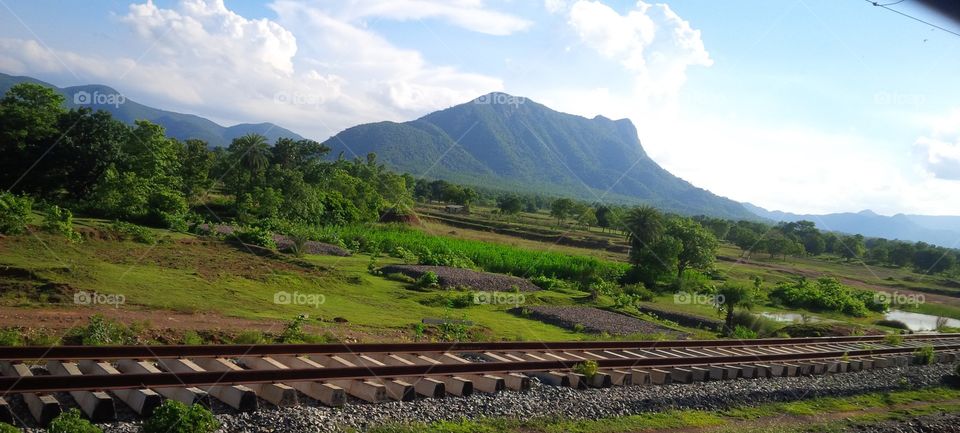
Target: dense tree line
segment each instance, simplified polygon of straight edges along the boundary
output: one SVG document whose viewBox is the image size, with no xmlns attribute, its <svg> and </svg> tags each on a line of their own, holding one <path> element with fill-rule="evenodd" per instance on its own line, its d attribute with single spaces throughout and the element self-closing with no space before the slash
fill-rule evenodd
<svg viewBox="0 0 960 433">
<path fill-rule="evenodd" d="M 161 126 L 145 121 L 129 126 L 113 118 L 108 112 L 64 108 L 62 96 L 49 88 L 25 82 L 12 87 L 0 101 L 0 149 L 5 157 L 0 162 L 0 178 L 15 193 L 29 195 L 45 202 L 62 204 L 90 215 L 172 227 L 182 227 L 191 219 L 215 219 L 231 217 L 242 223 L 276 224 L 282 222 L 313 224 L 338 224 L 375 220 L 385 208 L 406 208 L 412 204 L 413 177 L 386 170 L 371 153 L 366 160 L 325 160 L 328 148 L 312 140 L 279 139 L 271 146 L 263 136 L 252 134 L 235 139 L 228 148 L 211 149 L 201 140 L 180 141 L 167 137 Z M 222 191 L 231 201 L 213 214 L 206 203 L 216 201 Z"/>
</svg>

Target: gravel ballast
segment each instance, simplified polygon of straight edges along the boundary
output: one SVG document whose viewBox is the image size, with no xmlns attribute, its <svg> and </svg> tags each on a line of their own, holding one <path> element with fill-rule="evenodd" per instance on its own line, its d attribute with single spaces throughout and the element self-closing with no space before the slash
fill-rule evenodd
<svg viewBox="0 0 960 433">
<path fill-rule="evenodd" d="M 616 335 L 623 335 L 639 333 L 650 334 L 662 334 L 676 338 L 685 337 L 685 334 L 657 324 L 621 314 L 590 307 L 568 306 L 532 306 L 524 308 L 529 312 L 529 318 L 573 330 L 577 325 L 581 325 L 585 331 L 596 333 L 604 332 Z M 523 310 L 510 310 L 516 313 Z"/>
<path fill-rule="evenodd" d="M 253 413 L 224 414 L 216 415 L 222 424 L 221 432 L 305 432 L 358 430 L 362 431 L 378 425 L 399 422 L 420 422 L 497 417 L 526 419 L 560 417 L 571 419 L 594 419 L 671 409 L 695 409 L 716 410 L 775 401 L 788 401 L 826 396 L 840 397 L 866 393 L 925 387 L 940 384 L 943 377 L 952 371 L 952 365 L 931 365 L 879 369 L 850 373 L 803 377 L 755 379 L 652 386 L 636 386 L 581 390 L 543 385 L 534 380 L 531 390 L 524 393 L 508 391 L 495 394 L 478 393 L 466 398 L 421 399 L 411 402 L 392 402 L 380 404 L 350 403 L 340 409 L 317 406 L 303 406 L 287 408 L 265 408 Z M 102 424 L 106 433 L 131 433 L 139 431 L 135 423 Z M 890 431 L 866 429 L 862 431 Z M 901 431 L 923 431 L 906 429 Z"/>
<path fill-rule="evenodd" d="M 416 279 L 428 272 L 434 272 L 438 277 L 440 286 L 445 289 L 460 288 L 483 291 L 513 291 L 515 287 L 521 291 L 527 292 L 541 290 L 537 286 L 525 279 L 509 275 L 475 271 L 467 269 L 439 266 L 415 265 L 388 265 L 380 269 L 383 274 L 400 273 Z"/>
</svg>

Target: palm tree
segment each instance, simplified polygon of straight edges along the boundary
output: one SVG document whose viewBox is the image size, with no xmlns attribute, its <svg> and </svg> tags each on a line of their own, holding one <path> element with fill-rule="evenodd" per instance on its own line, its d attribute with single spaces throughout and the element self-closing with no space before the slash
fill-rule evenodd
<svg viewBox="0 0 960 433">
<path fill-rule="evenodd" d="M 651 245 L 659 238 L 663 231 L 664 227 L 663 215 L 655 207 L 645 205 L 631 209 L 624 219 L 627 232 L 627 237 L 631 247 L 631 253 L 638 252 Z"/>
<path fill-rule="evenodd" d="M 255 182 L 258 176 L 269 164 L 269 159 L 271 154 L 266 137 L 259 134 L 252 133 L 234 139 L 230 146 L 230 150 L 238 162 L 246 171 L 249 175 L 249 179 L 246 186 L 246 192 L 252 191 Z M 242 180 L 243 170 L 237 170 L 236 194 L 236 198 L 235 202 L 238 210 L 243 196 L 244 190 Z"/>
<path fill-rule="evenodd" d="M 718 312 L 725 313 L 725 320 L 724 325 L 726 334 L 733 333 L 733 325 L 734 313 L 736 308 L 744 308 L 749 309 L 754 304 L 754 294 L 752 290 L 741 285 L 731 284 L 724 284 L 717 292 L 716 305 Z"/>
</svg>

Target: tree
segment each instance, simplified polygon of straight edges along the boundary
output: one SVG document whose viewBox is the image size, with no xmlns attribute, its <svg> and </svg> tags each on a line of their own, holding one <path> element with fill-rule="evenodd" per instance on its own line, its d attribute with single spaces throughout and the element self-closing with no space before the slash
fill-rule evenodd
<svg viewBox="0 0 960 433">
<path fill-rule="evenodd" d="M 749 229 L 740 225 L 734 225 L 728 233 L 727 238 L 743 251 L 742 252 L 741 256 L 748 257 L 752 251 L 752 249 L 758 246 L 760 236 L 752 230 Z"/>
<path fill-rule="evenodd" d="M 252 192 L 257 183 L 259 177 L 269 164 L 270 158 L 270 151 L 265 137 L 258 134 L 248 134 L 234 139 L 228 149 L 231 155 L 234 173 L 234 183 L 235 207 L 238 212 L 246 195 Z M 246 176 L 246 182 L 243 181 Z"/>
<path fill-rule="evenodd" d="M 687 268 L 706 269 L 713 264 L 719 244 L 713 234 L 691 218 L 675 217 L 667 221 L 665 234 L 680 241 L 681 248 L 677 260 L 677 276 L 678 282 Z"/>
<path fill-rule="evenodd" d="M 601 227 L 602 231 L 605 232 L 607 228 L 611 227 L 611 223 L 610 218 L 611 214 L 611 210 L 608 206 L 604 205 L 600 205 L 595 208 L 594 212 L 597 222 L 597 226 Z"/>
<path fill-rule="evenodd" d="M 521 211 L 523 207 L 523 203 L 517 195 L 512 194 L 510 195 L 501 196 L 498 200 L 497 205 L 500 210 L 502 214 L 511 215 L 517 214 Z"/>
<path fill-rule="evenodd" d="M 897 266 L 902 267 L 906 266 L 912 262 L 915 250 L 912 244 L 904 242 L 895 242 L 888 254 L 890 262 Z"/>
<path fill-rule="evenodd" d="M 630 210 L 624 218 L 624 225 L 630 245 L 629 260 L 633 267 L 632 274 L 649 289 L 653 289 L 661 276 L 669 272 L 675 265 L 681 246 L 678 240 L 664 237 L 664 216 L 656 209 L 649 206 L 640 206 Z"/>
<path fill-rule="evenodd" d="M 845 236 L 840 238 L 838 254 L 848 261 L 854 259 L 863 257 L 865 252 L 864 237 L 861 235 L 855 235 L 851 236 Z"/>
<path fill-rule="evenodd" d="M 566 198 L 560 198 L 553 201 L 550 206 L 551 210 L 550 215 L 557 218 L 557 224 L 560 225 L 564 219 L 566 219 L 571 214 L 577 205 L 570 199 Z"/>
<path fill-rule="evenodd" d="M 589 207 L 583 207 L 578 210 L 579 217 L 577 219 L 577 223 L 583 226 L 588 227 L 592 226 L 597 224 L 597 220 L 594 209 Z"/>
<path fill-rule="evenodd" d="M 0 176 L 5 188 L 18 192 L 41 194 L 49 192 L 44 186 L 45 175 L 23 176 L 30 165 L 45 158 L 45 153 L 54 145 L 61 134 L 58 125 L 61 114 L 65 111 L 63 107 L 64 97 L 49 87 L 31 83 L 19 83 L 10 88 L 0 101 L 0 151 L 4 157 L 0 159 Z"/>
<path fill-rule="evenodd" d="M 728 335 L 733 332 L 733 321 L 736 308 L 744 308 L 748 309 L 754 304 L 754 293 L 748 288 L 744 286 L 730 283 L 726 283 L 717 290 L 717 308 L 719 313 L 725 313 L 724 327 L 725 331 Z"/>
<path fill-rule="evenodd" d="M 209 190 L 214 182 L 208 177 L 214 163 L 214 154 L 209 151 L 207 143 L 201 140 L 189 139 L 184 144 L 182 151 L 182 155 L 181 176 L 183 184 L 183 192 L 187 201 L 192 201 L 198 198 Z"/>
</svg>

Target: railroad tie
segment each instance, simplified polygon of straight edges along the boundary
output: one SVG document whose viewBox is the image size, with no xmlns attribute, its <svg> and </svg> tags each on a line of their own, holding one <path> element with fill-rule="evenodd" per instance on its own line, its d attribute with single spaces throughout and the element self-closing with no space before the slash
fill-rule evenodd
<svg viewBox="0 0 960 433">
<path fill-rule="evenodd" d="M 197 387 L 163 387 L 154 389 L 155 392 L 165 398 L 178 401 L 188 405 L 199 404 L 206 406 L 210 406 L 209 396 L 207 392 Z M 163 373 L 151 361 L 120 360 L 117 362 L 116 369 L 122 373 L 131 374 L 158 373 Z"/>
<path fill-rule="evenodd" d="M 123 389 L 109 391 L 115 396 L 122 401 L 136 413 L 145 416 L 151 415 L 154 409 L 158 407 L 162 402 L 162 396 L 153 390 L 144 388 L 138 389 Z M 93 375 L 120 375 L 123 374 L 107 362 L 99 362 L 91 360 L 83 360 L 78 363 L 79 370 L 84 374 Z"/>
<path fill-rule="evenodd" d="M 345 402 L 345 394 L 343 389 L 334 385 L 315 381 L 298 381 L 286 383 L 291 387 L 309 397 L 314 399 L 327 406 L 336 407 L 342 406 Z M 276 359 L 272 357 L 245 357 L 240 360 L 248 369 L 263 370 L 281 370 L 290 368 L 286 363 L 282 362 L 283 358 Z"/>
<path fill-rule="evenodd" d="M 294 406 L 298 404 L 298 398 L 297 391 L 288 385 L 280 383 L 256 383 L 247 385 L 257 396 L 277 406 L 284 407 Z M 224 372 L 237 371 L 243 371 L 244 369 L 228 359 L 222 358 L 200 358 L 195 361 L 196 364 L 208 371 Z"/>
<path fill-rule="evenodd" d="M 372 403 L 384 402 L 389 400 L 386 388 L 383 384 L 373 380 L 347 379 L 338 379 L 336 380 L 330 380 L 326 382 L 341 388 L 349 395 L 362 400 Z M 330 364 L 331 368 L 335 365 L 330 362 L 329 358 L 325 359 L 319 356 L 315 355 L 311 357 L 306 357 L 284 358 L 283 363 L 294 369 L 303 368 L 323 368 Z"/>
<path fill-rule="evenodd" d="M 116 411 L 113 399 L 106 392 L 100 391 L 70 391 L 69 394 L 76 402 L 84 413 L 94 422 L 98 422 L 111 421 L 116 419 Z M 58 376 L 78 376 L 83 374 L 75 363 L 52 360 L 47 362 L 46 366 L 51 375 Z"/>
<path fill-rule="evenodd" d="M 36 421 L 42 425 L 47 425 L 54 418 L 62 412 L 61 406 L 54 396 L 49 394 L 23 393 L 21 395 L 31 414 Z M 22 377 L 33 376 L 32 372 L 26 364 L 18 363 L 13 363 L 6 361 L 0 361 L 0 371 L 4 376 L 17 377 Z"/>
<path fill-rule="evenodd" d="M 213 385 L 206 388 L 206 392 L 211 396 L 236 409 L 242 411 L 252 411 L 257 409 L 259 405 L 256 393 L 249 387 L 245 385 Z M 162 359 L 158 360 L 158 364 L 165 370 L 174 373 L 179 373 L 202 372 L 206 371 L 203 367 L 188 359 L 177 358 L 179 359 Z"/>
</svg>

